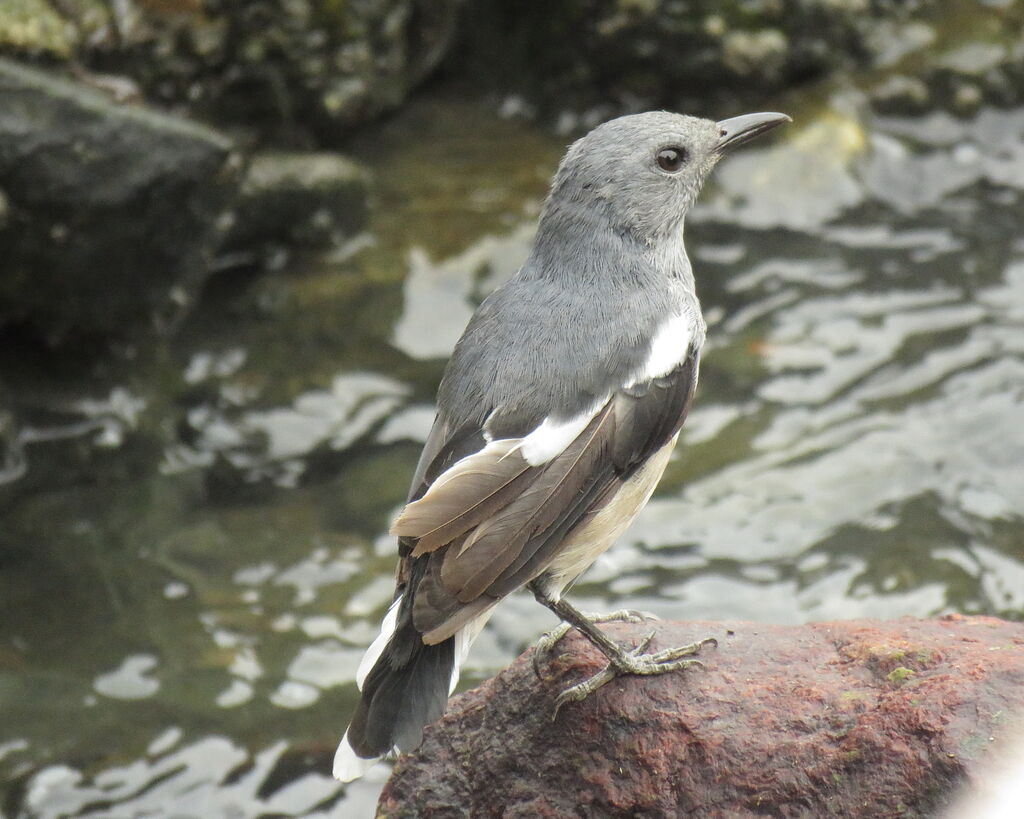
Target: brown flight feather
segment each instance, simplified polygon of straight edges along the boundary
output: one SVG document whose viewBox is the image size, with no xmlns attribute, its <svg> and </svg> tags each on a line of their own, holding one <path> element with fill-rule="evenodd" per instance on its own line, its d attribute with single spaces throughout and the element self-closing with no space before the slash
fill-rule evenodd
<svg viewBox="0 0 1024 819">
<path fill-rule="evenodd" d="M 606 405 L 581 434 L 558 456 L 539 470 L 535 480 L 522 495 L 489 519 L 481 523 L 458 550 L 450 547 L 445 553 L 440 577 L 447 590 L 462 602 L 468 603 L 484 592 L 496 578 L 521 557 L 521 552 L 535 534 L 551 525 L 585 483 L 593 470 L 593 464 L 605 448 L 602 442 L 612 431 L 610 407 Z"/>
<path fill-rule="evenodd" d="M 636 394 L 616 393 L 565 451 L 545 465 L 525 468 L 504 482 L 492 472 L 485 489 L 472 493 L 466 489 L 462 516 L 433 510 L 416 520 L 432 521 L 430 549 L 417 552 L 429 563 L 416 588 L 413 621 L 425 644 L 439 644 L 486 611 L 505 595 L 545 570 L 557 554 L 567 534 L 605 504 L 654 446 L 661 445 L 682 425 L 695 383 L 696 361 L 693 355 L 669 376 L 651 383 L 646 390 Z M 521 439 L 510 442 L 504 460 L 515 457 L 526 463 L 514 449 Z M 454 473 L 439 477 L 450 483 L 459 475 Z"/>
<path fill-rule="evenodd" d="M 420 499 L 407 504 L 391 528 L 392 534 L 419 539 L 411 555 L 416 557 L 435 550 L 472 528 L 509 502 L 519 485 L 520 478 L 532 468 L 514 448 L 521 443 L 521 439 L 504 439 L 489 444 L 483 451 L 473 454 L 441 475 Z"/>
</svg>

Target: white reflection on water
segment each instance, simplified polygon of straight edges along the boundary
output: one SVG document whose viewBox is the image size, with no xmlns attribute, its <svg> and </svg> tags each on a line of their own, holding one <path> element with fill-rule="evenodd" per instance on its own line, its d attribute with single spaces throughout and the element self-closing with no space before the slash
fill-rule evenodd
<svg viewBox="0 0 1024 819">
<path fill-rule="evenodd" d="M 197 433 L 197 441 L 192 446 L 180 445 L 169 450 L 162 470 L 169 473 L 211 465 L 218 454 L 249 480 L 269 479 L 281 487 L 294 487 L 306 469 L 304 459 L 320 448 L 341 451 L 351 447 L 402 406 L 409 391 L 408 386 L 387 376 L 370 372 L 346 372 L 335 376 L 329 389 L 311 390 L 296 397 L 290 406 L 261 409 L 239 409 L 234 401 L 225 401 L 223 406 L 204 405 L 193 408 L 188 415 L 189 426 Z M 228 384 L 222 391 L 231 391 Z"/>
<path fill-rule="evenodd" d="M 408 390 L 405 386 L 389 378 L 371 373 L 347 373 L 334 378 L 330 391 L 313 391 L 299 396 L 291 408 L 249 412 L 244 416 L 241 426 L 245 433 L 263 432 L 268 440 L 266 456 L 274 461 L 305 455 L 323 442 L 337 450 L 344 449 L 397 407 Z"/>
<path fill-rule="evenodd" d="M 106 697 L 125 700 L 144 699 L 153 695 L 159 690 L 160 681 L 146 675 L 158 666 L 157 658 L 151 655 L 141 654 L 127 657 L 116 670 L 96 676 L 93 686 L 96 691 Z"/>
<path fill-rule="evenodd" d="M 432 263 L 421 248 L 410 250 L 408 270 L 404 286 L 404 310 L 394 329 L 393 344 L 411 357 L 419 359 L 443 358 L 449 355 L 481 298 L 499 284 L 514 274 L 525 259 L 535 228 L 532 223 L 520 226 L 506 236 L 480 238 L 464 253 L 438 263 Z"/>
<path fill-rule="evenodd" d="M 973 517 L 975 510 L 964 508 L 964 490 L 979 491 L 998 499 L 998 509 L 1024 509 L 1024 444 L 1014 420 L 1024 414 L 1024 362 L 998 361 L 944 381 L 939 396 L 895 413 L 878 411 L 840 421 L 818 432 L 807 414 L 779 421 L 790 428 L 786 436 L 768 435 L 770 446 L 754 457 L 731 466 L 685 488 L 680 498 L 659 498 L 649 504 L 632 531 L 633 538 L 652 546 L 697 543 L 703 555 L 741 560 L 775 558 L 795 555 L 823 541 L 843 525 L 857 524 L 887 506 L 933 491 L 947 506 Z"/>
<path fill-rule="evenodd" d="M 288 746 L 280 741 L 252 756 L 225 737 L 208 737 L 163 755 L 159 752 L 125 765 L 106 769 L 88 779 L 71 766 L 55 765 L 40 771 L 29 783 L 24 806 L 29 815 L 74 816 L 84 812 L 112 817 L 143 816 L 192 816 L 196 817 L 277 815 L 284 816 L 342 816 L 347 814 L 327 809 L 342 787 L 327 775 L 308 773 L 266 794 L 261 792 Z M 326 812 L 315 811 L 323 805 Z"/>
</svg>

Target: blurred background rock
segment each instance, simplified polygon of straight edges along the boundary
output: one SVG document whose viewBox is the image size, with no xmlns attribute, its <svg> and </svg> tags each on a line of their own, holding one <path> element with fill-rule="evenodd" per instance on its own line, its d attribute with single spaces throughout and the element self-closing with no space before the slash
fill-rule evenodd
<svg viewBox="0 0 1024 819">
<path fill-rule="evenodd" d="M 270 134 L 342 133 L 398 106 L 436 67 L 447 52 L 454 35 L 459 0 L 212 0 L 111 0 L 11 0 L 0 14 L 0 39 L 7 51 L 101 75 L 90 79 L 122 98 L 141 98 L 224 125 Z"/>
<path fill-rule="evenodd" d="M 879 112 L 944 109 L 967 115 L 985 103 L 1014 105 L 1024 89 L 1024 45 L 1020 42 L 1021 11 L 1017 0 L 910 0 L 732 0 L 724 3 L 675 0 L 572 0 L 566 3 L 436 0 L 8 0 L 0 10 L 0 53 L 19 61 L 0 63 L 0 235 L 12 268 L 0 289 L 0 323 L 32 326 L 48 337 L 73 329 L 108 334 L 176 316 L 224 251 L 231 250 L 227 265 L 268 256 L 258 233 L 292 244 L 320 244 L 357 227 L 368 178 L 351 164 L 327 166 L 325 157 L 283 156 L 280 151 L 341 147 L 362 126 L 401 105 L 427 78 L 438 74 L 471 96 L 489 98 L 507 115 L 539 116 L 567 135 L 621 112 L 657 107 L 708 114 L 836 73 L 854 73 Z M 271 147 L 290 170 L 270 175 L 259 161 L 242 181 L 251 152 Z M 284 186 L 296 208 L 276 208 L 272 185 Z M 117 302 L 101 298 L 99 287 L 116 283 Z M 318 226 L 289 223 L 317 214 Z"/>
</svg>

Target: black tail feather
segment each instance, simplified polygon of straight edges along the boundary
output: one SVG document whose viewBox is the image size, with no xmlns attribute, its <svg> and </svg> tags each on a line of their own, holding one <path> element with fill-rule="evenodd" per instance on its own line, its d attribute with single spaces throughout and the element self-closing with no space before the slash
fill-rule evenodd
<svg viewBox="0 0 1024 819">
<path fill-rule="evenodd" d="M 348 741 L 359 757 L 374 758 L 384 755 L 396 746 L 403 751 L 411 750 L 419 745 L 424 727 L 440 718 L 445 710 L 455 659 L 455 638 L 450 638 L 436 645 L 427 645 L 422 642 L 422 636 L 412 625 L 411 607 L 403 601 L 396 626 L 396 631 L 364 681 L 359 704 L 348 729 Z"/>
</svg>

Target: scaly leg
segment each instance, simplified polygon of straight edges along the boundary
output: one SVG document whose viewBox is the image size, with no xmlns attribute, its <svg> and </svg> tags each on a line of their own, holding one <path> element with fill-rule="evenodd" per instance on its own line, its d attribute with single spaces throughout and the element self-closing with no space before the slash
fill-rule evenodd
<svg viewBox="0 0 1024 819">
<path fill-rule="evenodd" d="M 573 623 L 564 621 L 543 635 L 536 643 L 533 658 L 534 671 L 539 679 L 545 679 L 540 669 L 540 663 L 574 626 Z M 611 622 L 641 623 L 650 620 L 659 620 L 658 616 L 648 612 L 624 609 L 606 613 L 580 613 L 581 617 L 590 624 L 597 624 Z"/>
<path fill-rule="evenodd" d="M 648 676 L 669 673 L 693 666 L 704 667 L 699 660 L 691 659 L 706 645 L 718 646 L 716 638 L 707 638 L 692 644 L 647 654 L 643 653 L 655 636 L 653 632 L 646 636 L 636 648 L 627 651 L 613 641 L 589 618 L 564 600 L 551 598 L 537 583 L 531 583 L 530 587 L 538 601 L 565 622 L 543 638 L 537 650 L 549 650 L 571 627 L 575 627 L 609 659 L 609 665 L 596 675 L 563 691 L 555 701 L 555 715 L 566 702 L 582 700 L 618 675 L 628 674 Z M 636 622 L 644 616 L 636 612 L 614 612 L 614 619 Z M 537 653 L 534 657 L 536 670 Z"/>
</svg>

